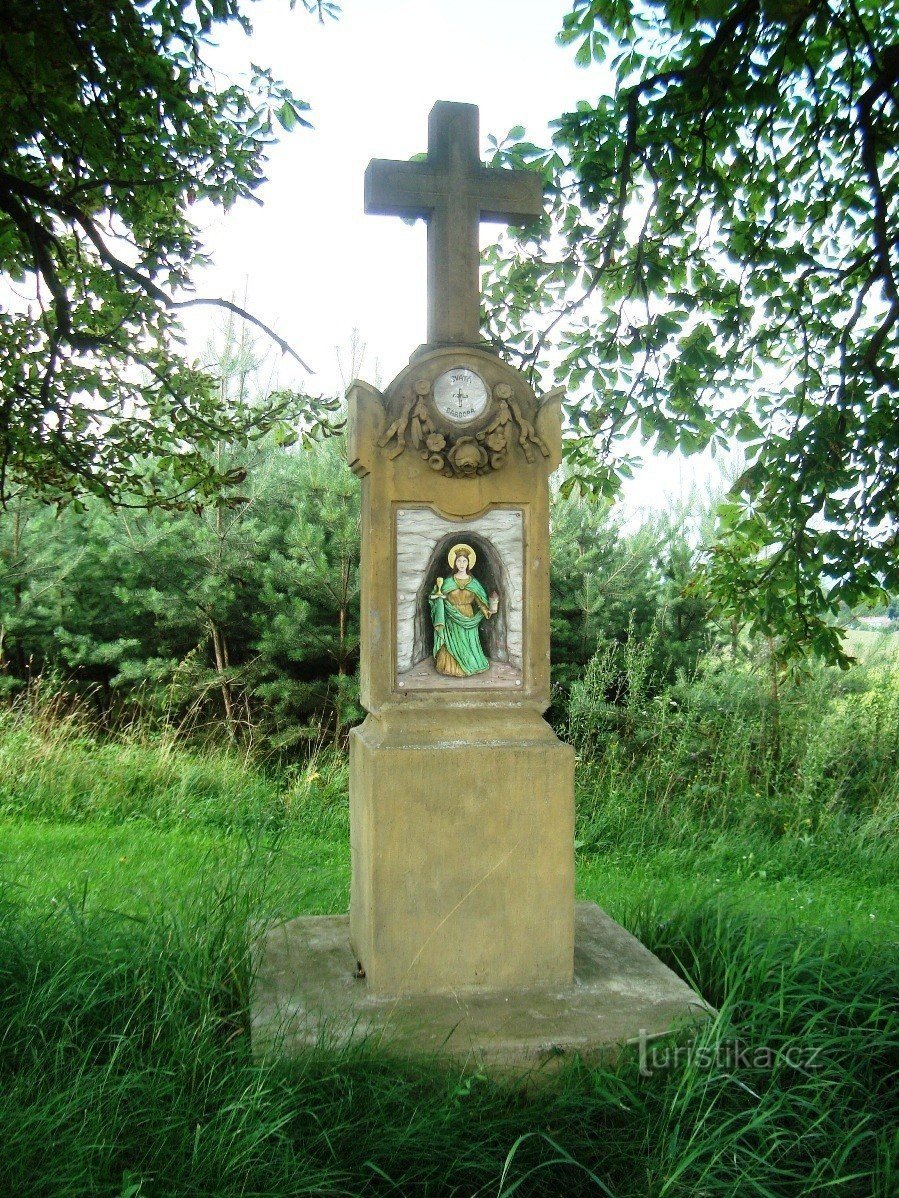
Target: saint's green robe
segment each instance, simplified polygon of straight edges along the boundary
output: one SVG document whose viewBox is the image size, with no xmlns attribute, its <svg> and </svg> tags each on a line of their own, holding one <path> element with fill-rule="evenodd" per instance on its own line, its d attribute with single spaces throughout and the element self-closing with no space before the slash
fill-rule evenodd
<svg viewBox="0 0 899 1198">
<path fill-rule="evenodd" d="M 488 601 L 484 589 L 472 576 L 462 588 L 453 577 L 446 577 L 443 582 L 441 590 L 432 594 L 429 599 L 430 611 L 434 628 L 434 640 L 433 655 L 436 660 L 441 647 L 450 653 L 465 676 L 487 671 L 490 663 L 481 646 L 478 628 L 485 615 L 478 609 L 469 617 L 462 614 L 447 596 L 455 590 L 469 590 L 486 608 Z"/>
</svg>

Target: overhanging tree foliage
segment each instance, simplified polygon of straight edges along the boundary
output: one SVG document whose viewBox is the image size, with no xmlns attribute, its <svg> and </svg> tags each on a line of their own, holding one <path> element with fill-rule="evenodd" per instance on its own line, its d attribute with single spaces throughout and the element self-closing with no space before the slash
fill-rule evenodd
<svg viewBox="0 0 899 1198">
<path fill-rule="evenodd" d="M 749 464 L 721 511 L 721 535 L 705 572 L 723 613 L 801 653 L 809 646 L 832 659 L 843 654 L 830 618 L 842 601 L 851 606 L 880 587 L 899 588 L 896 515 L 899 462 L 899 7 L 895 0 L 662 0 L 576 0 L 559 39 L 576 47 L 576 61 L 595 72 L 595 90 L 608 90 L 599 63 L 614 70 L 612 93 L 559 117 L 549 149 L 524 142 L 518 129 L 496 151 L 497 162 L 543 169 L 552 203 L 548 219 L 492 256 L 486 296 L 491 332 L 535 372 L 557 363 L 556 378 L 571 388 L 571 478 L 609 493 L 631 466 L 621 447 L 637 431 L 663 449 L 695 450 L 742 441 Z"/>
<path fill-rule="evenodd" d="M 153 0 L 152 4 L 117 0 L 13 0 L 4 5 L 0 57 L 0 271 L 4 281 L 0 331 L 0 502 L 22 481 L 56 499 L 89 491 L 120 502 L 135 491 L 148 498 L 215 491 L 224 481 L 207 449 L 221 438 L 242 438 L 297 416 L 298 398 L 281 394 L 263 411 L 230 411 L 221 405 L 215 381 L 180 355 L 178 313 L 184 306 L 213 301 L 236 310 L 227 300 L 206 301 L 191 294 L 191 271 L 205 261 L 191 206 L 202 199 L 223 208 L 253 195 L 263 180 L 264 158 L 275 128 L 305 124 L 305 105 L 265 69 L 254 66 L 248 84 L 222 83 L 206 61 L 214 27 L 235 21 L 250 31 L 242 0 Z M 334 16 L 338 6 L 325 0 L 301 0 L 307 11 Z M 157 459 L 152 476 L 142 467 L 148 455 Z"/>
</svg>

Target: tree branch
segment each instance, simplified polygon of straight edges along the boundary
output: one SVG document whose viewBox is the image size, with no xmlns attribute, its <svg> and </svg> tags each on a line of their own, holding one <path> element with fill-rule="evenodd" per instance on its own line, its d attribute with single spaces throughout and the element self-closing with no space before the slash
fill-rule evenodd
<svg viewBox="0 0 899 1198">
<path fill-rule="evenodd" d="M 259 328 L 269 336 L 279 347 L 283 353 L 291 356 L 310 374 L 316 373 L 284 339 L 277 334 L 266 324 L 262 321 L 231 301 L 215 298 L 195 298 L 190 300 L 180 301 L 168 300 L 169 307 L 182 308 L 194 306 L 209 305 L 224 308 Z"/>
<path fill-rule="evenodd" d="M 196 306 L 215 306 L 224 308 L 259 328 L 310 374 L 315 372 L 290 345 L 264 322 L 231 301 L 212 298 L 200 298 L 178 301 L 171 297 L 147 275 L 122 260 L 109 249 L 95 221 L 75 203 L 58 196 L 49 190 L 0 170 L 0 208 L 7 213 L 27 239 L 37 268 L 53 295 L 59 338 L 81 349 L 97 348 L 98 340 L 77 335 L 72 327 L 70 298 L 57 273 L 49 247 L 60 248 L 56 240 L 17 199 L 17 195 L 47 208 L 80 228 L 94 246 L 100 259 L 112 272 L 118 283 L 123 276 L 159 303 L 172 310 Z"/>
</svg>

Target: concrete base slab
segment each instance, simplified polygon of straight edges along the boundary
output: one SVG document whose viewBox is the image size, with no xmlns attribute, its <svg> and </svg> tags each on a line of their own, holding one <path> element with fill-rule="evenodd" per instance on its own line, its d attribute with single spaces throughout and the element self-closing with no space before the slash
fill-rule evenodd
<svg viewBox="0 0 899 1198">
<path fill-rule="evenodd" d="M 335 1047 L 360 1038 L 379 1050 L 406 1057 L 424 1057 L 501 1076 L 522 1074 L 557 1065 L 576 1056 L 591 1061 L 610 1056 L 622 1044 L 691 1028 L 714 1012 L 688 985 L 594 903 L 576 905 L 574 984 L 563 988 L 393 997 L 367 994 L 366 980 L 354 977 L 356 963 L 349 944 L 348 916 L 302 917 L 271 928 L 259 941 L 252 1021 L 254 1052 L 296 1053 L 323 1043 Z"/>
</svg>

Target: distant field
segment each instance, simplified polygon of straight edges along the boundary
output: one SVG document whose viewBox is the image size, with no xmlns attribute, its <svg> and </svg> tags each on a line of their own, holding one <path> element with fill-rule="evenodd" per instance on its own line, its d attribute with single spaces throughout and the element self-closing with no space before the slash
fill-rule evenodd
<svg viewBox="0 0 899 1198">
<path fill-rule="evenodd" d="M 899 656 L 899 633 L 892 631 L 849 629 L 846 634 L 846 644 L 852 654 L 867 662 L 881 658 L 888 661 L 895 661 Z"/>
</svg>

